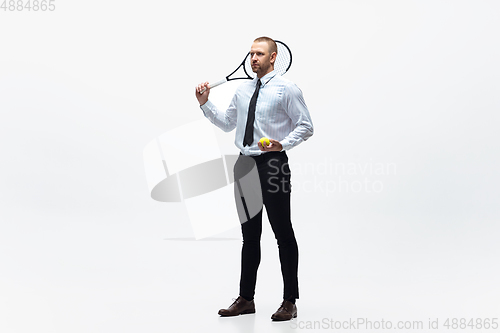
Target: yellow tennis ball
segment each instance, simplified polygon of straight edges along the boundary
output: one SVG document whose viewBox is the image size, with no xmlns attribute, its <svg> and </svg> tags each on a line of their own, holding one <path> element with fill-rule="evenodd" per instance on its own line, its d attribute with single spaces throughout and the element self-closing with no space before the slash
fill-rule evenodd
<svg viewBox="0 0 500 333">
<path fill-rule="evenodd" d="M 268 138 L 264 137 L 260 139 L 260 142 L 262 146 L 266 146 L 264 144 L 264 141 L 268 147 L 270 144 L 270 140 Z"/>
</svg>

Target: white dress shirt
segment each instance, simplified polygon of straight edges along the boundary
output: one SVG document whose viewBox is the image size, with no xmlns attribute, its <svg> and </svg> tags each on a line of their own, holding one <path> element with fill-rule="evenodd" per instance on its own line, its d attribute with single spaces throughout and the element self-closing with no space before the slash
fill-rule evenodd
<svg viewBox="0 0 500 333">
<path fill-rule="evenodd" d="M 283 151 L 293 148 L 313 135 L 313 124 L 301 91 L 294 83 L 284 78 L 274 70 L 261 78 L 261 85 L 256 105 L 254 127 L 254 139 L 252 145 L 243 147 L 243 143 L 250 100 L 256 88 L 257 77 L 251 81 L 247 80 L 238 87 L 228 109 L 224 112 L 220 111 L 210 100 L 200 106 L 205 116 L 215 125 L 227 133 L 236 127 L 235 144 L 243 155 L 259 155 L 266 152 L 261 151 L 257 144 L 261 137 L 265 137 L 279 141 L 283 147 Z"/>
</svg>

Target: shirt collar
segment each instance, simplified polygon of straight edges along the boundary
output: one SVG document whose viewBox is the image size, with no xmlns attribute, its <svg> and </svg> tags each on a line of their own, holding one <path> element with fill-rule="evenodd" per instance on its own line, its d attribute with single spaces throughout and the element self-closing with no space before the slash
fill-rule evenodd
<svg viewBox="0 0 500 333">
<path fill-rule="evenodd" d="M 274 70 L 268 73 L 260 79 L 261 83 L 261 88 L 267 84 L 277 73 L 276 70 Z M 257 76 L 254 79 L 255 83 L 259 78 Z"/>
</svg>

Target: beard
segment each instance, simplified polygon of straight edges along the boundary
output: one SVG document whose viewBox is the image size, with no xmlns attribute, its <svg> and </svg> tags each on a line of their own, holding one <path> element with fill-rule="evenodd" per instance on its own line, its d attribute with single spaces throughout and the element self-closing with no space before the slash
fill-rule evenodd
<svg viewBox="0 0 500 333">
<path fill-rule="evenodd" d="M 264 64 L 260 63 L 262 64 L 257 64 L 257 66 L 252 66 L 252 71 L 255 73 L 267 73 L 272 64 L 268 63 Z"/>
</svg>

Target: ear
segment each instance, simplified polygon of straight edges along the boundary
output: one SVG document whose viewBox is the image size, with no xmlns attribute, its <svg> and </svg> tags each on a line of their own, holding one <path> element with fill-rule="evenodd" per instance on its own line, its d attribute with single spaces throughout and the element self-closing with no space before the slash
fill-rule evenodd
<svg viewBox="0 0 500 333">
<path fill-rule="evenodd" d="M 271 64 L 273 64 L 274 66 L 275 59 L 276 61 L 277 53 L 275 52 L 274 51 L 271 55 L 270 60 Z"/>
</svg>

